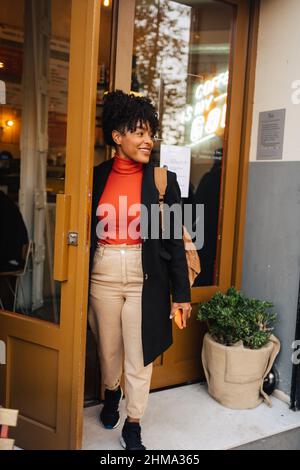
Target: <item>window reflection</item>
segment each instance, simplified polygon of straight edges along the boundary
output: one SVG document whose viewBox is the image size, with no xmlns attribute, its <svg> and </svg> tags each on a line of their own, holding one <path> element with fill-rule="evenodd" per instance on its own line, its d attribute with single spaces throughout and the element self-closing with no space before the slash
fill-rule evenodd
<svg viewBox="0 0 300 470">
<path fill-rule="evenodd" d="M 158 105 L 161 129 L 160 144 L 188 146 L 191 151 L 190 175 L 188 196 L 182 201 L 193 205 L 193 222 L 196 223 L 196 204 L 204 204 L 204 244 L 199 253 L 201 259 L 202 271 L 195 282 L 194 286 L 205 286 L 218 284 L 219 245 L 218 241 L 221 219 L 221 195 L 222 177 L 226 152 L 224 137 L 226 131 L 227 101 L 230 79 L 229 72 L 231 33 L 234 14 L 234 7 L 225 3 L 216 1 L 196 1 L 136 0 L 132 79 L 132 90 L 148 96 Z M 153 159 L 160 159 L 160 145 L 154 151 Z"/>
<path fill-rule="evenodd" d="M 5 83 L 6 99 L 0 106 L 0 174 L 1 208 L 0 238 L 7 241 L 1 243 L 0 262 L 0 308 L 30 315 L 48 321 L 59 323 L 60 301 L 60 284 L 53 279 L 54 230 L 55 226 L 56 194 L 64 192 L 68 90 L 69 57 L 71 10 L 71 0 L 58 0 L 33 2 L 1 0 L 0 20 L 0 79 Z M 10 207 L 8 223 L 3 223 L 4 213 Z"/>
</svg>

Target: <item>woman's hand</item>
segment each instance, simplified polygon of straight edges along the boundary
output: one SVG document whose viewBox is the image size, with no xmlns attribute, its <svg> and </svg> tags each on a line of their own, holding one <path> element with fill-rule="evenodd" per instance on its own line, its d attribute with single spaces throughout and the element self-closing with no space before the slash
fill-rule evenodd
<svg viewBox="0 0 300 470">
<path fill-rule="evenodd" d="M 178 309 L 182 309 L 183 314 L 182 315 L 182 325 L 185 329 L 187 319 L 190 318 L 191 314 L 192 307 L 191 307 L 190 303 L 175 303 L 175 301 L 172 305 L 171 313 L 170 315 L 170 319 L 172 319 Z"/>
</svg>

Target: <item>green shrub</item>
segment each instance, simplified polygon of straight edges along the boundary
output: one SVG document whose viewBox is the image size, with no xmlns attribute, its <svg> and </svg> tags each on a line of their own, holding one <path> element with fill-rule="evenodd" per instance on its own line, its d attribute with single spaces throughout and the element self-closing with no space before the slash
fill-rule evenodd
<svg viewBox="0 0 300 470">
<path fill-rule="evenodd" d="M 273 303 L 256 299 L 251 299 L 247 297 L 241 292 L 232 287 L 224 294 L 218 291 L 208 302 L 200 303 L 197 318 L 198 320 L 207 322 L 209 332 L 215 341 L 225 345 L 232 345 L 239 341 L 243 341 L 244 346 L 253 349 L 258 349 L 265 345 L 268 341 L 273 329 L 272 327 L 276 318 L 276 314 L 268 311 L 269 308 L 273 307 Z"/>
</svg>

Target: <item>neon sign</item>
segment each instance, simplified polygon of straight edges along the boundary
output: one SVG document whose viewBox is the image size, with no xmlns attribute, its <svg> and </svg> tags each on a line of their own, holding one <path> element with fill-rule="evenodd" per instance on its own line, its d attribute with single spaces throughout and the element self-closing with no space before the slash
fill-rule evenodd
<svg viewBox="0 0 300 470">
<path fill-rule="evenodd" d="M 190 142 L 189 146 L 194 146 L 209 140 L 219 134 L 223 133 L 224 131 L 226 121 L 227 99 L 227 88 L 229 80 L 229 72 L 226 71 L 197 86 L 194 94 L 195 100 L 194 105 L 187 105 L 182 117 L 182 121 L 184 124 L 191 123 L 189 132 Z"/>
</svg>

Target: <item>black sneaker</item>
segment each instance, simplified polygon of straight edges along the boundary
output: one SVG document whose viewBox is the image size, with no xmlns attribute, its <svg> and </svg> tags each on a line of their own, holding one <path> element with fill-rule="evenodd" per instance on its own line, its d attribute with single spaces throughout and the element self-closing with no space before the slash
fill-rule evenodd
<svg viewBox="0 0 300 470">
<path fill-rule="evenodd" d="M 104 405 L 101 411 L 100 416 L 100 420 L 103 425 L 106 429 L 114 429 L 119 425 L 120 421 L 119 405 L 121 400 L 123 396 L 123 392 L 120 386 L 118 389 L 114 391 L 106 389 L 105 392 L 105 396 Z"/>
<path fill-rule="evenodd" d="M 122 429 L 122 435 L 120 439 L 120 442 L 123 448 L 128 451 L 142 450 L 146 450 L 146 447 L 142 444 L 141 435 L 141 427 L 139 423 L 132 422 L 128 422 L 127 418 Z"/>
</svg>

